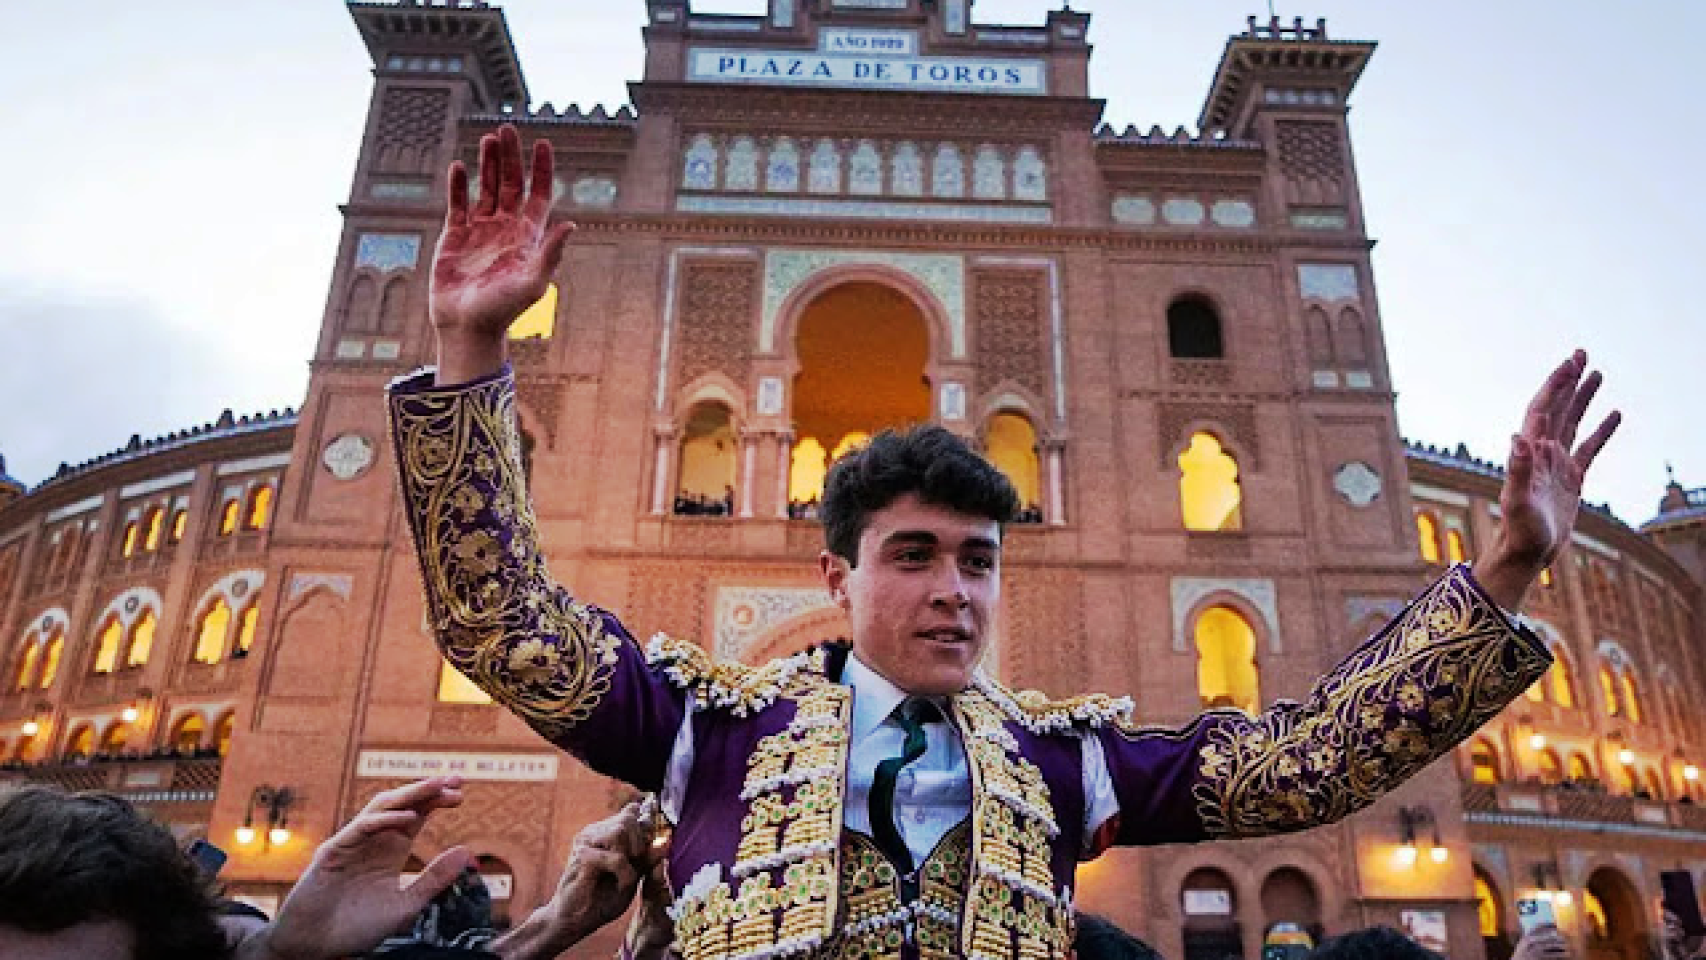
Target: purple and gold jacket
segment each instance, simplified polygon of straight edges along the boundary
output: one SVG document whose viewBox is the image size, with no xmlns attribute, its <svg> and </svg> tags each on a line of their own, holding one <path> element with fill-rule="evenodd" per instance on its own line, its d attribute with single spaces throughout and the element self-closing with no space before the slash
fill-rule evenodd
<svg viewBox="0 0 1706 960">
<path fill-rule="evenodd" d="M 795 955 L 1063 960 L 1072 950 L 1074 870 L 1082 852 L 1105 844 L 1148 845 L 1255 836 L 1320 827 L 1364 807 L 1463 740 L 1543 674 L 1551 659 L 1542 641 L 1508 621 L 1461 566 L 1452 570 L 1318 682 L 1302 702 L 1280 702 L 1259 714 L 1214 709 L 1177 730 L 1138 726 L 1129 699 L 1092 695 L 1056 702 L 1034 692 L 1013 693 L 982 676 L 949 705 L 973 779 L 971 818 L 946 836 L 913 877 L 901 878 L 869 839 L 842 828 L 852 696 L 832 652 L 819 649 L 757 667 L 715 662 L 694 645 L 658 636 L 642 647 L 610 612 L 577 601 L 547 576 L 523 476 L 512 377 L 507 373 L 459 387 L 436 388 L 430 371 L 392 384 L 390 402 L 403 493 L 422 571 L 430 621 L 444 657 L 543 736 L 599 772 L 649 792 L 661 789 L 677 734 L 692 701 L 695 760 L 670 847 L 678 946 L 687 960 L 758 960 Z M 1083 748 L 1086 737 L 1099 740 L 1121 812 L 1106 837 L 1084 837 Z"/>
</svg>

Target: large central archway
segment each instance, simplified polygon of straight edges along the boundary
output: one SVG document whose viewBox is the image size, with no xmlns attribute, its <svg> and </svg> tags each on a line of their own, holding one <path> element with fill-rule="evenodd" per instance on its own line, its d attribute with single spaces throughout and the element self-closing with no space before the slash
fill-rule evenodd
<svg viewBox="0 0 1706 960">
<path fill-rule="evenodd" d="M 818 295 L 804 308 L 797 326 L 795 350 L 798 367 L 794 382 L 792 411 L 796 436 L 789 481 L 789 500 L 800 504 L 818 499 L 828 463 L 882 429 L 927 421 L 931 413 L 931 390 L 925 374 L 930 357 L 929 324 L 919 307 L 908 296 L 882 283 L 859 280 L 835 286 Z"/>
</svg>

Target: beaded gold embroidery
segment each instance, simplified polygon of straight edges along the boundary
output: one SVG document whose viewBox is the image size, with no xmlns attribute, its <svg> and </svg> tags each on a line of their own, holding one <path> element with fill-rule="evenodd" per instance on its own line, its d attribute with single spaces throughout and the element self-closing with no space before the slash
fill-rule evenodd
<svg viewBox="0 0 1706 960">
<path fill-rule="evenodd" d="M 969 874 L 970 852 L 970 822 L 964 822 L 948 831 L 919 868 L 920 892 L 914 904 L 903 904 L 900 876 L 868 836 L 847 831 L 843 838 L 841 878 L 844 908 L 839 938 L 827 955 L 838 960 L 891 960 L 900 956 L 909 924 L 922 960 L 946 960 L 957 956 L 958 932 Z"/>
<path fill-rule="evenodd" d="M 600 613 L 576 602 L 550 580 L 539 549 L 535 518 L 526 494 L 515 418 L 513 382 L 507 377 L 474 387 L 390 395 L 402 489 L 422 572 L 429 618 L 444 656 L 458 669 L 547 738 L 558 740 L 592 712 L 607 691 L 620 640 L 606 632 Z"/>
</svg>

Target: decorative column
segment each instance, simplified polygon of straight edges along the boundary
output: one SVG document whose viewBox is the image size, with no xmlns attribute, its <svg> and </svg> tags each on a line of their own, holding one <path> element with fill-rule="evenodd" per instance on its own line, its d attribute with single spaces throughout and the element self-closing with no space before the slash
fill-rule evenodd
<svg viewBox="0 0 1706 960">
<path fill-rule="evenodd" d="M 747 519 L 754 517 L 754 492 L 757 481 L 757 461 L 758 449 L 764 436 L 764 432 L 750 429 L 742 429 L 739 434 L 740 444 L 740 462 L 739 501 L 738 516 Z"/>
<path fill-rule="evenodd" d="M 654 425 L 655 447 L 655 456 L 652 513 L 661 516 L 668 512 L 669 502 L 667 498 L 671 474 L 670 455 L 675 442 L 676 431 L 673 424 Z"/>
<path fill-rule="evenodd" d="M 778 450 L 777 508 L 776 517 L 784 519 L 788 518 L 789 496 L 789 486 L 791 471 L 791 460 L 792 448 L 795 442 L 795 435 L 792 430 L 782 430 L 773 434 L 776 438 Z"/>
<path fill-rule="evenodd" d="M 1063 473 L 1065 437 L 1051 433 L 1040 440 L 1039 444 L 1043 452 L 1046 490 L 1045 503 L 1045 522 L 1051 526 L 1064 526 L 1067 521 L 1064 500 L 1064 484 Z"/>
</svg>

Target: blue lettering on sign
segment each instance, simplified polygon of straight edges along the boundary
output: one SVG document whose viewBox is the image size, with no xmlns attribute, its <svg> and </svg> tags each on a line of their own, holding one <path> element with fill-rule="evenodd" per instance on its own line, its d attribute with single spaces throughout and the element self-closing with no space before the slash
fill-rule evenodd
<svg viewBox="0 0 1706 960">
<path fill-rule="evenodd" d="M 815 77 L 819 77 L 833 79 L 834 75 L 827 61 L 819 61 L 813 75 Z"/>
<path fill-rule="evenodd" d="M 907 87 L 973 92 L 1045 93 L 1048 86 L 1041 62 L 967 58 L 890 58 L 876 49 L 903 41 L 882 37 L 865 38 L 849 37 L 843 46 L 852 46 L 861 39 L 872 54 L 867 57 L 832 53 L 795 55 L 777 51 L 752 51 L 701 50 L 693 53 L 690 78 L 699 80 L 740 79 L 801 85 Z"/>
</svg>

